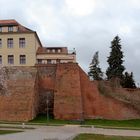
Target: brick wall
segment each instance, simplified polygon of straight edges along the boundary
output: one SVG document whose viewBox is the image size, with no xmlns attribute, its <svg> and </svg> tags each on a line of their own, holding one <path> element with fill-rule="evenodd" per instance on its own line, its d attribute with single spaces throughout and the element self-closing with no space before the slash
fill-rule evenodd
<svg viewBox="0 0 140 140">
<path fill-rule="evenodd" d="M 54 116 L 56 119 L 79 120 L 91 118 L 117 119 L 135 119 L 140 118 L 140 111 L 130 103 L 124 102 L 110 96 L 106 96 L 100 93 L 98 89 L 98 83 L 89 81 L 88 77 L 82 69 L 76 64 L 70 63 L 65 64 L 49 65 L 44 66 L 34 67 L 10 67 L 6 69 L 7 80 L 8 94 L 4 94 L 3 90 L 1 91 L 1 85 L 0 88 L 0 120 L 17 121 L 27 121 L 32 119 L 39 113 L 45 113 L 47 105 L 46 102 L 47 96 L 50 95 L 49 98 Z M 125 96 L 127 93 L 125 91 Z"/>
<path fill-rule="evenodd" d="M 31 67 L 9 67 L 7 70 L 7 78 L 8 94 L 0 96 L 0 120 L 17 121 L 26 121 L 31 119 L 35 117 L 36 115 L 36 110 L 38 107 L 38 98 L 35 90 L 35 86 L 37 89 L 36 82 L 36 75 L 37 71 L 35 68 Z"/>
<path fill-rule="evenodd" d="M 100 94 L 98 88 L 97 88 L 98 83 L 97 82 L 93 82 L 89 81 L 87 76 L 79 66 L 80 77 L 81 79 L 81 88 L 83 100 L 84 115 L 86 119 L 89 118 L 96 118 L 113 119 L 121 120 L 124 119 L 140 119 L 140 111 L 139 111 L 132 106 L 131 104 L 125 103 L 112 97 L 107 96 Z"/>
<path fill-rule="evenodd" d="M 38 87 L 39 91 L 38 89 L 39 99 L 39 113 L 43 113 L 42 114 L 47 112 L 47 109 L 49 109 L 49 111 L 51 114 L 52 116 L 53 112 L 54 96 L 55 83 L 56 73 L 56 65 L 54 64 L 55 65 L 51 65 L 41 66 L 37 67 L 38 71 Z M 48 108 L 47 105 L 47 103 L 48 104 Z M 48 103 L 47 102 L 48 99 Z"/>
<path fill-rule="evenodd" d="M 83 110 L 81 105 L 82 99 L 81 101 L 81 96 L 80 81 L 79 68 L 77 64 L 70 63 L 68 64 L 58 64 L 57 66 L 56 77 L 55 86 L 54 103 L 54 115 L 56 119 L 71 119 L 69 120 L 75 119 L 73 120 L 77 119 L 80 120 L 82 117 Z"/>
</svg>

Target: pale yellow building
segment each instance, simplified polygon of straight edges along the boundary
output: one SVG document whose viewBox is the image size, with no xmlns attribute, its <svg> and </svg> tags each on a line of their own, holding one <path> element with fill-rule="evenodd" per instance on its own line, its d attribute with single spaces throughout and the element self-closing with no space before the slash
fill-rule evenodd
<svg viewBox="0 0 140 140">
<path fill-rule="evenodd" d="M 16 21 L 14 20 L 0 20 L 0 64 L 4 66 L 34 66 L 36 63 L 36 52 L 40 46 L 41 48 L 42 46 L 38 36 L 36 32 L 29 29 L 23 26 Z"/>
<path fill-rule="evenodd" d="M 68 47 L 39 47 L 37 51 L 37 64 L 49 64 L 64 63 L 76 63 L 76 54 L 75 50 L 70 51 L 66 48 Z"/>
<path fill-rule="evenodd" d="M 67 47 L 42 47 L 42 45 L 38 36 L 36 32 L 32 30 L 25 27 L 14 20 L 0 20 L 0 65 L 5 66 L 32 66 L 40 64 L 49 64 L 64 63 L 68 63 L 70 62 L 75 63 L 76 61 L 76 55 L 75 50 L 74 50 L 70 52 L 68 51 Z"/>
</svg>

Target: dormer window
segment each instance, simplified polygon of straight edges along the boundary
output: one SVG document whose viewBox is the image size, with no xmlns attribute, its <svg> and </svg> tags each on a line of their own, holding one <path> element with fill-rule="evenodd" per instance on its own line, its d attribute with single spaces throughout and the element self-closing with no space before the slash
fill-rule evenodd
<svg viewBox="0 0 140 140">
<path fill-rule="evenodd" d="M 47 49 L 47 52 L 50 53 L 50 49 Z"/>
<path fill-rule="evenodd" d="M 8 26 L 8 32 L 13 32 L 13 26 Z"/>
<path fill-rule="evenodd" d="M 58 49 L 58 53 L 62 52 L 61 51 L 61 49 Z"/>
<path fill-rule="evenodd" d="M 55 49 L 52 49 L 52 52 L 55 53 Z"/>
</svg>

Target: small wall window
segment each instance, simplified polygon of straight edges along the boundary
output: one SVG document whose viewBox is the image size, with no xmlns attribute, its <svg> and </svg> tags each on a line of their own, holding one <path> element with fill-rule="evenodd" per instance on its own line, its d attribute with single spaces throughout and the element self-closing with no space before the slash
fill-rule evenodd
<svg viewBox="0 0 140 140">
<path fill-rule="evenodd" d="M 2 46 L 2 39 L 0 39 L 0 49 Z"/>
<path fill-rule="evenodd" d="M 19 46 L 20 48 L 24 48 L 25 46 L 25 38 L 19 38 Z"/>
<path fill-rule="evenodd" d="M 2 56 L 0 54 L 0 64 L 2 64 Z"/>
<path fill-rule="evenodd" d="M 13 32 L 13 26 L 8 26 L 8 32 Z"/>
<path fill-rule="evenodd" d="M 56 63 L 60 63 L 60 59 L 58 59 L 57 58 Z"/>
<path fill-rule="evenodd" d="M 51 59 L 48 59 L 47 62 L 47 64 L 51 64 L 52 63 Z"/>
<path fill-rule="evenodd" d="M 14 64 L 14 55 L 8 55 L 8 64 Z"/>
<path fill-rule="evenodd" d="M 62 52 L 61 51 L 61 49 L 58 49 L 58 53 Z"/>
<path fill-rule="evenodd" d="M 42 64 L 42 59 L 38 59 L 38 64 Z"/>
<path fill-rule="evenodd" d="M 2 27 L 0 27 L 0 32 L 2 32 Z"/>
<path fill-rule="evenodd" d="M 48 54 L 50 51 L 50 49 L 47 49 Z"/>
<path fill-rule="evenodd" d="M 52 52 L 55 53 L 55 49 L 52 49 Z"/>
<path fill-rule="evenodd" d="M 20 64 L 26 64 L 26 55 L 20 55 Z"/>
<path fill-rule="evenodd" d="M 9 48 L 13 48 L 13 38 L 8 38 L 7 43 L 7 47 Z"/>
</svg>

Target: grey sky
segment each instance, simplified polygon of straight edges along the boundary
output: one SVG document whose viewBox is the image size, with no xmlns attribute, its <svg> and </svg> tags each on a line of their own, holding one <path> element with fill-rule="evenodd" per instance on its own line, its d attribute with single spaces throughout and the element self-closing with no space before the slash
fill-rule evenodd
<svg viewBox="0 0 140 140">
<path fill-rule="evenodd" d="M 140 69 L 139 65 L 140 53 L 140 17 L 140 0 L 77 0 L 25 0 L 21 1 L 17 0 L 0 0 L 0 6 L 1 4 L 0 13 L 0 19 L 15 19 L 24 25 L 34 30 L 36 30 L 44 46 L 67 46 L 71 49 L 75 48 L 77 52 L 77 60 L 80 66 L 86 71 L 88 71 L 88 67 L 93 55 L 95 51 L 99 51 L 100 63 L 101 68 L 105 71 L 107 67 L 106 61 L 110 51 L 110 43 L 114 36 L 119 35 L 121 38 L 122 49 L 124 52 L 125 57 L 125 61 L 124 65 L 129 72 L 133 71 L 136 81 L 140 83 L 140 75 L 139 73 Z"/>
</svg>

